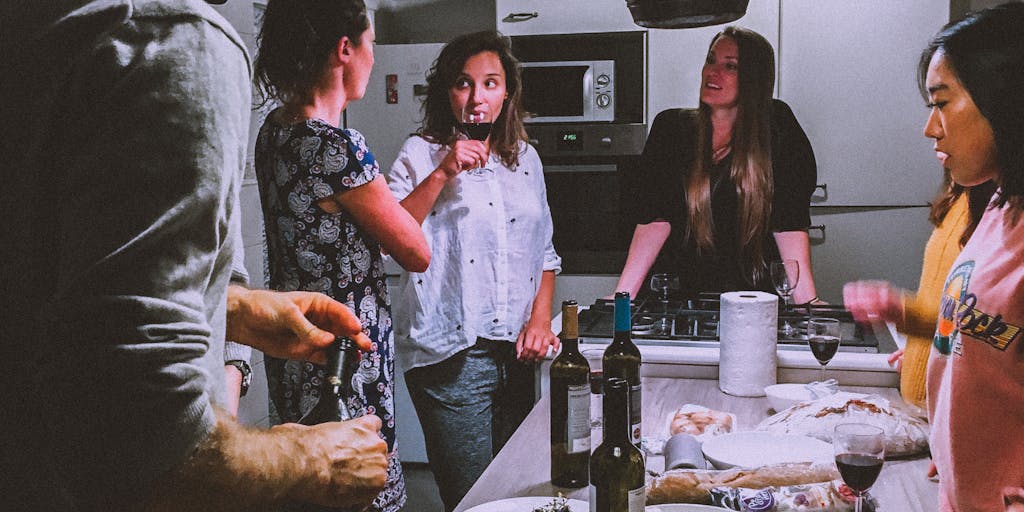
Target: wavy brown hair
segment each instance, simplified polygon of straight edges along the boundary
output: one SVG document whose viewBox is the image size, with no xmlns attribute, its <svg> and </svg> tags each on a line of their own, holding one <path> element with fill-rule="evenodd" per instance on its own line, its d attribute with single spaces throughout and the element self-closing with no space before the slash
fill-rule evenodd
<svg viewBox="0 0 1024 512">
<path fill-rule="evenodd" d="M 751 284 L 760 281 L 767 271 L 767 258 L 763 241 L 768 234 L 773 194 L 770 114 L 775 75 L 774 52 L 769 42 L 756 32 L 731 25 L 715 36 L 709 46 L 709 51 L 716 41 L 724 37 L 732 38 L 738 45 L 738 114 L 732 130 L 732 163 L 730 176 L 738 197 L 738 251 Z M 714 250 L 713 227 L 709 169 L 712 164 L 712 131 L 710 107 L 701 103 L 697 118 L 697 154 L 687 180 L 685 193 L 688 212 L 687 235 L 693 237 L 699 251 Z"/>
<path fill-rule="evenodd" d="M 254 67 L 254 79 L 261 96 L 260 106 L 274 100 L 286 102 L 292 99 L 303 100 L 322 77 L 329 57 L 341 39 L 347 36 L 354 46 L 359 46 L 361 35 L 371 26 L 363 0 L 268 0 L 258 38 L 258 52 Z"/>
<path fill-rule="evenodd" d="M 458 122 L 452 112 L 448 91 L 462 74 L 463 67 L 469 58 L 483 52 L 494 52 L 498 56 L 504 70 L 507 96 L 500 114 L 494 122 L 490 138 L 491 151 L 497 155 L 507 167 L 514 168 L 519 164 L 519 144 L 528 140 L 523 121 L 525 115 L 522 105 L 522 86 L 519 62 L 512 53 L 509 40 L 497 31 L 482 31 L 459 36 L 445 45 L 427 75 L 427 94 L 423 104 L 423 122 L 420 134 L 430 142 L 450 146 L 458 140 L 459 132 L 457 128 Z"/>
</svg>

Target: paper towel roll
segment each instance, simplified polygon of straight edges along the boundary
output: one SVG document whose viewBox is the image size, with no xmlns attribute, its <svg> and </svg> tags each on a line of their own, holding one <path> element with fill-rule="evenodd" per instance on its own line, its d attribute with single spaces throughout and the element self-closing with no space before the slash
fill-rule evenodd
<svg viewBox="0 0 1024 512">
<path fill-rule="evenodd" d="M 730 395 L 750 397 L 765 396 L 764 388 L 777 382 L 777 343 L 778 297 L 769 293 L 754 291 L 727 292 L 721 295 L 719 331 L 720 346 L 719 385 L 722 391 Z"/>
</svg>

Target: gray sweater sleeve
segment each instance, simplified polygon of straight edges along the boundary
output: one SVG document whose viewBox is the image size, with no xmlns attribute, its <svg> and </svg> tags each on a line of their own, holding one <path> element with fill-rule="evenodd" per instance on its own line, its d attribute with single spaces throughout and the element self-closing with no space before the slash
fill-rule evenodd
<svg viewBox="0 0 1024 512">
<path fill-rule="evenodd" d="M 134 0 L 131 18 L 68 50 L 77 52 L 65 94 L 72 110 L 53 113 L 71 125 L 69 139 L 50 142 L 64 149 L 68 194 L 61 206 L 58 280 L 48 316 L 60 319 L 51 336 L 73 364 L 60 377 L 57 403 L 67 420 L 54 425 L 60 476 L 82 509 L 117 509 L 117 500 L 141 495 L 165 473 L 181 464 L 215 427 L 213 408 L 223 393 L 225 301 L 239 229 L 238 199 L 250 107 L 249 65 L 244 47 L 232 29 L 207 5 L 193 2 Z M 70 24 L 69 32 L 88 26 Z"/>
</svg>

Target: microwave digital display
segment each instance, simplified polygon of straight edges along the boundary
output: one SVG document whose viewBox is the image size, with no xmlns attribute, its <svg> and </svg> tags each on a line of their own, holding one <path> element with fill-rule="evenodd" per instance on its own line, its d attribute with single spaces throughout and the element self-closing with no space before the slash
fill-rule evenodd
<svg viewBox="0 0 1024 512">
<path fill-rule="evenodd" d="M 557 150 L 562 151 L 578 151 L 582 150 L 584 143 L 584 139 L 583 134 L 577 131 L 565 131 L 560 133 L 557 139 Z"/>
<path fill-rule="evenodd" d="M 588 69 L 586 66 L 548 66 L 544 67 L 523 67 L 522 75 L 525 110 L 539 117 L 555 117 L 582 116 L 584 112 L 584 78 Z"/>
</svg>

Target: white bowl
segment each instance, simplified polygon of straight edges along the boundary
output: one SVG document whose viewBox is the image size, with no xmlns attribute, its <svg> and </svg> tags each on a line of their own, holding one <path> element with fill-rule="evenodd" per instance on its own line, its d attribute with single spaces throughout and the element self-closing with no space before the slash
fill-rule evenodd
<svg viewBox="0 0 1024 512">
<path fill-rule="evenodd" d="M 776 412 L 780 412 L 798 403 L 813 400 L 815 395 L 807 388 L 805 384 L 791 383 L 785 384 L 778 384 L 765 387 L 765 391 L 770 405 Z"/>
</svg>

